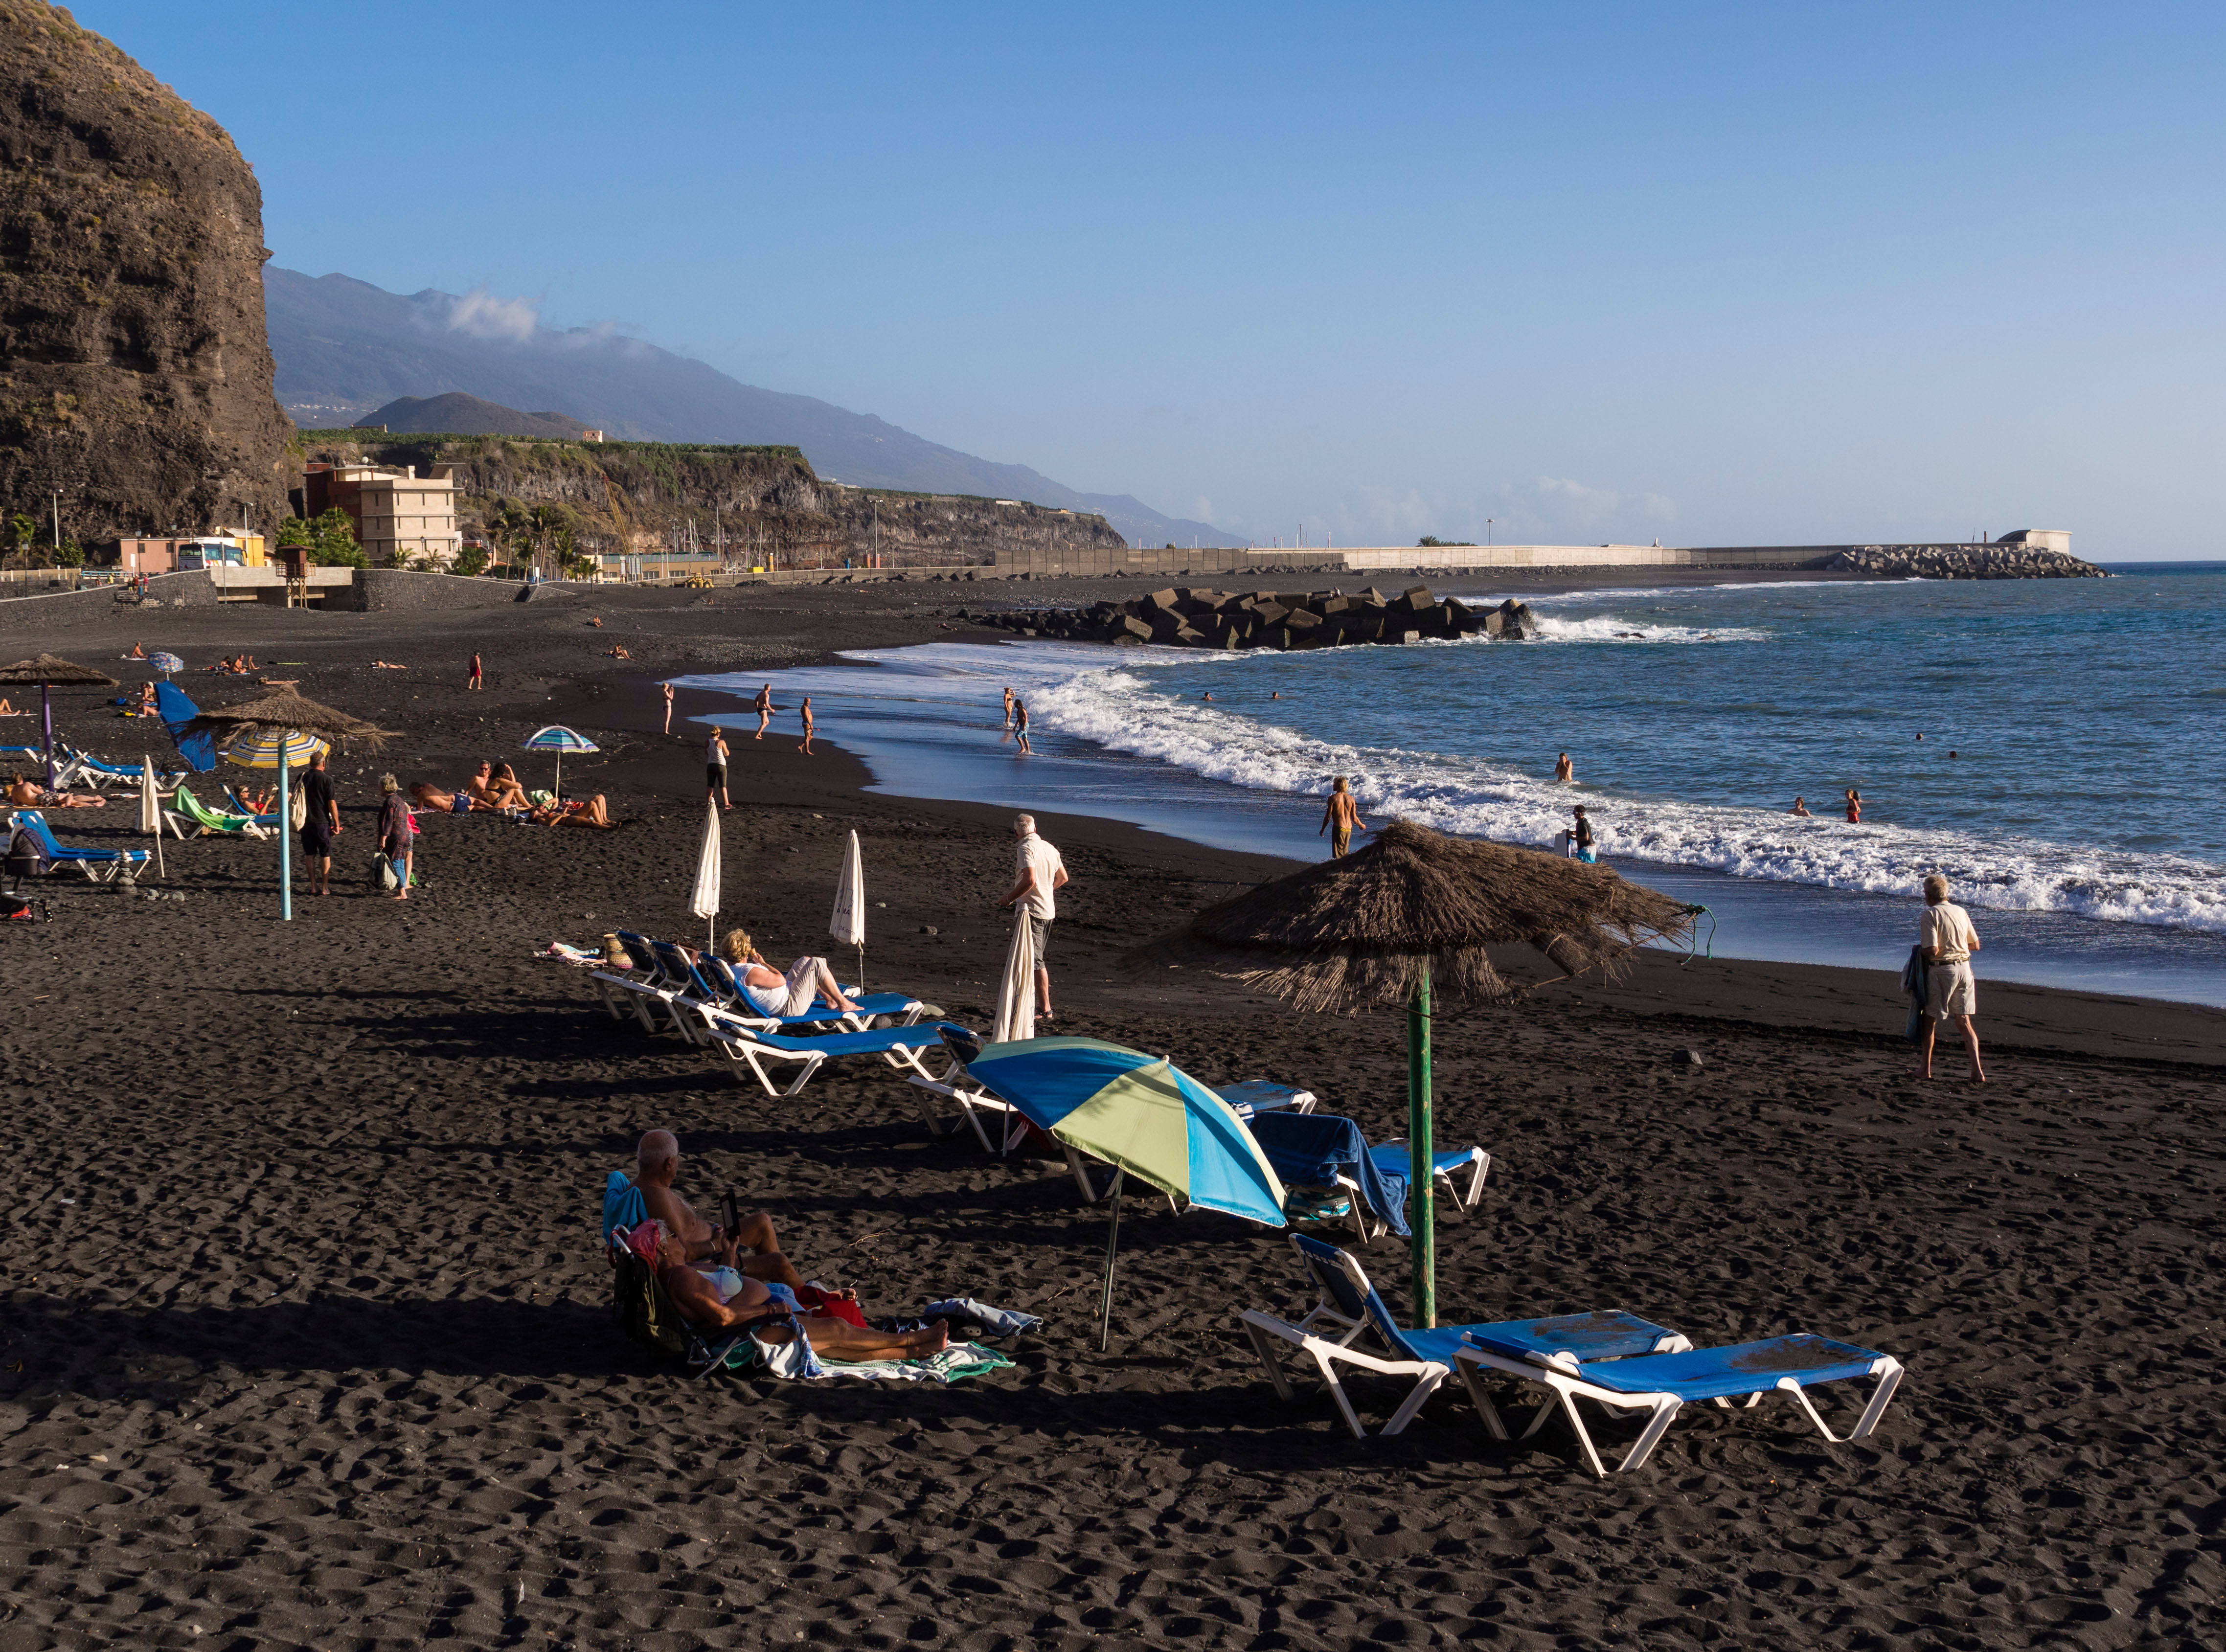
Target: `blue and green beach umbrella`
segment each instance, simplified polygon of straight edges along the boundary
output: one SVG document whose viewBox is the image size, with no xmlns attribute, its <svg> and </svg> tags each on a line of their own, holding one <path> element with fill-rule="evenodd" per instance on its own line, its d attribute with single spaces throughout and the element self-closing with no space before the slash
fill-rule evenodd
<svg viewBox="0 0 2226 1652">
<path fill-rule="evenodd" d="M 590 740 L 567 727 L 555 725 L 543 728 L 526 740 L 524 747 L 527 750 L 553 752 L 556 754 L 555 795 L 561 800 L 562 756 L 566 753 L 584 753 L 598 752 L 600 748 Z"/>
<path fill-rule="evenodd" d="M 988 1045 L 965 1064 L 967 1075 L 1061 1142 L 1116 1166 L 1101 1327 L 1101 1350 L 1108 1337 L 1122 1178 L 1131 1175 L 1196 1207 L 1216 1210 L 1267 1225 L 1283 1227 L 1284 1188 L 1248 1128 L 1222 1098 L 1162 1058 L 1086 1037 L 1054 1037 Z"/>
</svg>

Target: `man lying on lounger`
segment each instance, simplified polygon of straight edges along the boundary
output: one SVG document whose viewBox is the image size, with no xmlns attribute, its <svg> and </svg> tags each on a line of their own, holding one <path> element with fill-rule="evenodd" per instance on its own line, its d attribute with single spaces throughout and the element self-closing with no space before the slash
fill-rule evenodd
<svg viewBox="0 0 2226 1652">
<path fill-rule="evenodd" d="M 77 794 L 49 790 L 18 773 L 13 776 L 6 792 L 9 801 L 16 806 L 28 808 L 63 809 L 105 806 L 106 799 L 96 794 Z"/>
<path fill-rule="evenodd" d="M 725 1241 L 714 1265 L 707 1268 L 687 1261 L 685 1247 L 653 1217 L 635 1230 L 650 1229 L 656 1242 L 654 1268 L 677 1312 L 701 1331 L 740 1326 L 784 1306 L 796 1312 L 817 1354 L 838 1362 L 926 1358 L 943 1352 L 949 1344 L 948 1324 L 939 1318 L 918 1332 L 892 1333 L 862 1328 L 840 1318 L 804 1314 L 787 1289 L 752 1278 L 735 1268 L 733 1242 Z M 785 1344 L 794 1336 L 785 1325 L 759 1333 L 766 1342 Z"/>
<path fill-rule="evenodd" d="M 681 1158 L 676 1134 L 660 1128 L 646 1132 L 637 1147 L 637 1168 L 630 1179 L 640 1192 L 646 1214 L 660 1221 L 683 1247 L 683 1260 L 696 1261 L 719 1255 L 722 1243 L 730 1249 L 736 1243 L 756 1254 L 745 1257 L 739 1265 L 740 1271 L 752 1278 L 780 1283 L 794 1289 L 805 1282 L 780 1250 L 770 1217 L 761 1212 L 741 1218 L 733 1234 L 703 1221 L 673 1188 Z"/>
</svg>

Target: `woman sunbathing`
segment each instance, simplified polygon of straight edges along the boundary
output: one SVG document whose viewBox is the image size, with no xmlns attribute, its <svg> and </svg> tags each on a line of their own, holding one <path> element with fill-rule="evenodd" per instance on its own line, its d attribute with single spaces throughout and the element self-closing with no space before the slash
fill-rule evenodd
<svg viewBox="0 0 2226 1652">
<path fill-rule="evenodd" d="M 502 810 L 529 807 L 528 799 L 506 764 L 501 776 L 497 775 L 491 762 L 483 761 L 463 787 L 477 806 L 490 810 Z"/>
<path fill-rule="evenodd" d="M 550 825 L 565 823 L 607 829 L 620 823 L 609 819 L 605 797 L 597 793 L 591 800 L 564 801 L 552 798 L 550 803 L 534 810 L 531 817 L 537 823 Z"/>
<path fill-rule="evenodd" d="M 408 669 L 405 665 L 386 662 L 375 658 L 372 663 L 372 669 L 382 669 L 395 670 Z"/>
<path fill-rule="evenodd" d="M 452 814 L 467 814 L 476 810 L 488 810 L 492 806 L 479 802 L 467 793 L 448 791 L 427 783 L 417 783 L 409 789 L 412 800 L 421 809 Z"/>
<path fill-rule="evenodd" d="M 754 949 L 749 933 L 738 930 L 728 932 L 724 956 L 747 987 L 762 994 L 771 994 L 779 1000 L 774 1013 L 787 1015 L 805 1015 L 818 1002 L 833 1010 L 855 1011 L 859 1007 L 844 995 L 824 957 L 808 955 L 797 958 L 785 975 L 773 969 Z"/>
<path fill-rule="evenodd" d="M 843 1318 L 806 1315 L 788 1287 L 750 1278 L 737 1269 L 735 1242 L 731 1236 L 722 1236 L 713 1267 L 693 1266 L 686 1261 L 686 1247 L 658 1220 L 652 1218 L 633 1229 L 633 1249 L 652 1266 L 679 1313 L 699 1329 L 732 1329 L 785 1309 L 794 1314 L 816 1353 L 838 1362 L 925 1358 L 944 1352 L 949 1344 L 949 1325 L 941 1319 L 916 1332 L 890 1333 L 859 1327 Z M 762 1342 L 779 1346 L 792 1340 L 796 1333 L 782 1325 L 751 1333 Z"/>
<path fill-rule="evenodd" d="M 611 657 L 621 659 L 630 659 L 630 655 L 623 645 L 615 645 L 607 653 Z"/>
</svg>

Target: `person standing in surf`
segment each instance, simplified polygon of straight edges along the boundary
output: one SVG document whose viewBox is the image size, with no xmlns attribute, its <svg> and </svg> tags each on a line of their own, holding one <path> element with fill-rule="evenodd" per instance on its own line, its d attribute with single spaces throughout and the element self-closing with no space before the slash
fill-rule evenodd
<svg viewBox="0 0 2226 1652">
<path fill-rule="evenodd" d="M 1564 833 L 1564 858 L 1574 858 L 1587 864 L 1595 864 L 1597 861 L 1594 831 L 1584 805 L 1575 805 L 1573 827 Z"/>
<path fill-rule="evenodd" d="M 1862 799 L 1858 790 L 1851 786 L 1845 791 L 1846 817 L 1848 823 L 1858 824 L 1861 823 Z"/>
<path fill-rule="evenodd" d="M 1003 700 L 1004 728 L 1008 731 L 1014 727 L 1016 697 L 1012 688 L 1008 684 L 1003 689 Z"/>
<path fill-rule="evenodd" d="M 1014 725 L 1018 752 L 1021 754 L 1032 754 L 1032 746 L 1029 736 L 1029 716 L 1024 702 L 1016 697 L 1013 702 Z"/>
<path fill-rule="evenodd" d="M 1333 777 L 1322 823 L 1317 833 L 1329 832 L 1332 858 L 1340 858 L 1347 853 L 1352 830 L 1368 830 L 1359 816 L 1356 800 L 1350 792 L 1347 777 L 1339 775 Z"/>
<path fill-rule="evenodd" d="M 1570 754 L 1565 751 L 1560 753 L 1555 768 L 1554 779 L 1556 784 L 1574 784 L 1574 766 Z"/>
</svg>

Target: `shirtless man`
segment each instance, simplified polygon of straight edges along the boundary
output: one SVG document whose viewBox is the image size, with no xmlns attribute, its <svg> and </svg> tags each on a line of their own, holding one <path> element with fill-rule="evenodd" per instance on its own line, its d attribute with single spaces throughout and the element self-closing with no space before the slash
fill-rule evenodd
<svg viewBox="0 0 2226 1652">
<path fill-rule="evenodd" d="M 810 696 L 803 697 L 799 710 L 803 737 L 798 748 L 803 754 L 811 754 L 811 744 L 814 737 L 815 721 Z"/>
<path fill-rule="evenodd" d="M 1341 857 L 1347 853 L 1352 832 L 1355 829 L 1368 830 L 1359 816 L 1356 800 L 1349 791 L 1347 777 L 1333 776 L 1332 788 L 1326 803 L 1324 818 L 1317 836 L 1326 831 L 1331 833 L 1331 851 L 1332 858 Z"/>
<path fill-rule="evenodd" d="M 17 773 L 6 791 L 9 801 L 19 807 L 32 808 L 64 809 L 105 806 L 107 799 L 95 794 L 77 794 L 50 791 Z"/>
<path fill-rule="evenodd" d="M 1794 817 L 1813 817 L 1812 814 L 1806 805 L 1804 797 L 1797 796 L 1796 801 L 1790 812 Z"/>
<path fill-rule="evenodd" d="M 491 810 L 529 806 L 523 790 L 515 781 L 503 781 L 495 778 L 492 761 L 482 761 L 462 789 L 473 799 L 475 807 Z"/>
<path fill-rule="evenodd" d="M 665 1129 L 653 1129 L 644 1134 L 638 1146 L 636 1170 L 630 1179 L 642 1194 L 646 1212 L 662 1222 L 680 1243 L 682 1261 L 696 1261 L 716 1255 L 722 1243 L 738 1243 L 755 1253 L 735 1265 L 754 1280 L 771 1280 L 796 1289 L 805 1282 L 780 1251 L 770 1217 L 761 1212 L 742 1219 L 735 1233 L 727 1235 L 722 1228 L 704 1223 L 673 1188 L 681 1157 L 676 1135 Z"/>
<path fill-rule="evenodd" d="M 727 1239 L 713 1254 L 714 1268 L 709 1273 L 688 1262 L 685 1248 L 659 1222 L 652 1225 L 657 1239 L 655 1270 L 679 1313 L 699 1329 L 738 1327 L 788 1304 L 778 1301 L 773 1287 L 735 1268 L 734 1242 Z M 897 1334 L 862 1328 L 839 1318 L 798 1315 L 815 1352 L 836 1362 L 925 1358 L 944 1351 L 949 1345 L 948 1324 L 939 1318 L 920 1331 Z M 785 1344 L 795 1334 L 783 1326 L 760 1332 L 767 1343 Z"/>
<path fill-rule="evenodd" d="M 767 683 L 762 685 L 752 708 L 759 715 L 760 721 L 754 739 L 761 740 L 769 725 L 771 718 L 779 708 L 773 702 L 771 684 Z"/>
<path fill-rule="evenodd" d="M 1553 777 L 1556 784 L 1574 784 L 1574 768 L 1572 758 L 1566 751 L 1559 753 Z"/>
</svg>

